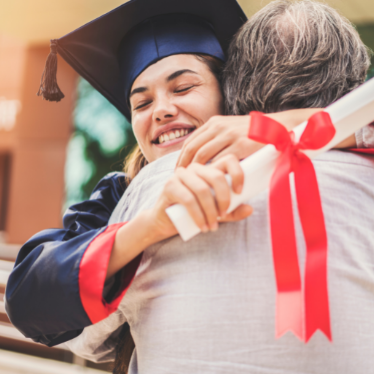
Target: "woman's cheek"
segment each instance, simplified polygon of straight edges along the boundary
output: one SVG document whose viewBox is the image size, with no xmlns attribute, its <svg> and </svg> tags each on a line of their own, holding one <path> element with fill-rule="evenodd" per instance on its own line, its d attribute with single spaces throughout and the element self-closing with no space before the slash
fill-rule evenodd
<svg viewBox="0 0 374 374">
<path fill-rule="evenodd" d="M 139 145 L 144 144 L 145 140 L 147 136 L 148 129 L 147 122 L 142 119 L 142 117 L 141 113 L 136 113 L 132 118 L 132 126 L 135 138 L 136 138 L 137 142 Z"/>
<path fill-rule="evenodd" d="M 190 99 L 188 103 L 191 113 L 191 115 L 193 111 L 195 118 L 199 118 L 203 123 L 207 122 L 212 116 L 219 115 L 223 113 L 222 106 L 223 102 L 222 95 L 214 90 L 207 90 L 203 92 L 199 92 L 198 95 L 191 95 Z"/>
<path fill-rule="evenodd" d="M 180 107 L 183 108 L 183 111 L 192 117 L 204 122 L 204 117 L 205 119 L 206 115 L 207 108 L 209 112 L 210 110 L 206 107 L 211 105 L 200 95 L 190 95 L 188 98 L 186 97 L 181 104 Z"/>
<path fill-rule="evenodd" d="M 145 111 L 140 111 L 135 114 L 132 119 L 132 126 L 135 138 L 143 154 L 148 161 L 153 160 L 152 141 L 153 130 L 152 125 L 152 112 L 148 110 L 143 110 Z"/>
</svg>

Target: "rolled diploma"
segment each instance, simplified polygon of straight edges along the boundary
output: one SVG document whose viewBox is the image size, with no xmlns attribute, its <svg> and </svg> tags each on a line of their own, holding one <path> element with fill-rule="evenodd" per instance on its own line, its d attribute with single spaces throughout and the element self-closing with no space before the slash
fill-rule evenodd
<svg viewBox="0 0 374 374">
<path fill-rule="evenodd" d="M 336 133 L 333 139 L 323 148 L 316 150 L 305 150 L 304 152 L 308 157 L 313 158 L 330 149 L 354 133 L 374 120 L 374 77 L 324 110 L 330 114 L 331 119 L 336 129 Z M 277 160 L 280 154 L 273 145 L 266 145 L 265 147 L 240 162 L 240 164 L 244 172 L 244 184 L 242 193 L 236 194 L 231 191 L 231 201 L 230 206 L 227 212 L 230 213 L 241 204 L 246 202 L 259 193 L 268 188 L 270 180 L 275 168 Z M 166 212 L 178 231 L 183 240 L 187 241 L 202 231 L 199 228 L 195 223 L 184 206 L 178 204 L 167 208 Z M 296 139 L 298 141 L 308 122 L 304 122 L 293 129 Z M 231 183 L 229 175 L 227 177 L 229 183 Z"/>
</svg>

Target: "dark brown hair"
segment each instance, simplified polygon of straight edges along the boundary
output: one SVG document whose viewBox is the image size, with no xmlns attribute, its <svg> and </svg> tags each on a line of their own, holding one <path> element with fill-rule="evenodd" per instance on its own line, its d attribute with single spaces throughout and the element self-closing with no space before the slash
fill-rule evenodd
<svg viewBox="0 0 374 374">
<path fill-rule="evenodd" d="M 223 88 L 227 114 L 236 115 L 244 115 L 254 110 L 268 113 L 297 108 L 325 107 L 363 83 L 370 63 L 368 51 L 351 23 L 332 8 L 327 5 L 310 0 L 293 1 L 279 0 L 269 4 L 248 20 L 234 38 L 230 47 L 229 58 L 223 74 Z"/>
<path fill-rule="evenodd" d="M 128 372 L 129 365 L 132 354 L 135 347 L 134 341 L 131 335 L 130 330 L 128 323 L 125 323 L 122 328 L 118 338 L 115 352 L 116 354 L 113 372 L 113 374 L 127 374 Z"/>
<path fill-rule="evenodd" d="M 148 162 L 145 157 L 142 153 L 138 145 L 136 145 L 133 150 L 126 158 L 124 164 L 124 171 L 126 174 L 129 182 L 135 177 L 144 166 L 148 164 Z M 223 67 L 223 62 L 217 58 L 208 55 L 198 54 L 193 55 L 200 61 L 206 64 L 211 72 L 212 72 L 220 84 L 221 81 L 221 75 Z"/>
</svg>

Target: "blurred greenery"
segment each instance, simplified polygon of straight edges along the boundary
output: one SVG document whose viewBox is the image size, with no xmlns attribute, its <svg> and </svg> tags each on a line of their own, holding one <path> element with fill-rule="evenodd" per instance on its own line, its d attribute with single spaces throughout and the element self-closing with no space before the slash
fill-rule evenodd
<svg viewBox="0 0 374 374">
<path fill-rule="evenodd" d="M 359 33 L 364 43 L 368 46 L 372 53 L 373 50 L 374 52 L 374 24 L 363 24 L 365 25 L 361 25 L 357 26 L 357 30 Z M 372 54 L 371 62 L 372 62 L 371 66 L 368 73 L 368 79 L 374 77 L 374 55 Z"/>
<path fill-rule="evenodd" d="M 78 97 L 74 115 L 75 130 L 68 147 L 68 154 L 66 168 L 66 206 L 87 199 L 98 181 L 106 174 L 113 171 L 122 170 L 123 166 L 123 161 L 135 144 L 135 140 L 130 125 L 119 111 L 115 108 L 85 80 L 80 79 L 78 86 Z M 357 26 L 357 29 L 366 45 L 374 51 L 374 24 Z M 372 64 L 367 78 L 374 77 L 374 56 L 372 56 Z"/>
<path fill-rule="evenodd" d="M 74 116 L 75 130 L 69 143 L 65 173 L 66 187 L 66 206 L 70 205 L 88 198 L 94 187 L 101 178 L 110 172 L 123 170 L 123 160 L 136 144 L 131 126 L 121 113 L 85 80 L 81 78 L 78 84 L 78 96 Z"/>
</svg>

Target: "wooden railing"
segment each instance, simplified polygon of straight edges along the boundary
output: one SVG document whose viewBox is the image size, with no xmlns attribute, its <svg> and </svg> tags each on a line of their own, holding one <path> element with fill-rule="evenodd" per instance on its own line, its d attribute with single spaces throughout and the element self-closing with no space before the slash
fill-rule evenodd
<svg viewBox="0 0 374 374">
<path fill-rule="evenodd" d="M 64 362 L 60 362 L 53 360 L 12 352 L 0 349 L 0 373 L 3 374 L 72 374 L 105 374 L 104 372 L 90 368 L 82 367 Z"/>
<path fill-rule="evenodd" d="M 87 363 L 86 360 L 72 354 L 63 344 L 53 348 L 49 348 L 34 342 L 30 339 L 25 338 L 11 323 L 6 314 L 4 298 L 6 285 L 10 274 L 14 266 L 15 258 L 20 246 L 0 244 L 0 371 L 1 374 L 14 373 L 36 374 L 37 373 L 61 373 L 72 374 L 76 373 L 93 374 L 105 374 L 105 371 L 91 369 L 86 367 Z M 26 355 L 7 351 L 9 350 L 26 353 Z M 97 364 L 91 366 L 99 367 Z M 8 350 L 1 350 L 2 347 Z M 28 366 L 32 363 L 33 367 Z"/>
</svg>

